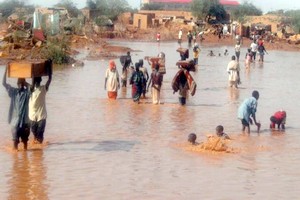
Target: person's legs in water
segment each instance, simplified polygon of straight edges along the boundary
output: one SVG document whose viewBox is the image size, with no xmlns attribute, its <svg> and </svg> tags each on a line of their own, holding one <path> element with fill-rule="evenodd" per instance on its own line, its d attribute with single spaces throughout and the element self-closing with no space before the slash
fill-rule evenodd
<svg viewBox="0 0 300 200">
<path fill-rule="evenodd" d="M 240 120 L 242 121 L 242 131 L 245 132 L 245 129 L 249 135 L 250 133 L 250 126 L 248 122 L 244 119 Z"/>
<path fill-rule="evenodd" d="M 13 147 L 13 149 L 17 151 L 18 150 L 19 138 L 19 134 L 18 136 L 19 132 L 19 128 L 15 127 L 12 127 L 11 131 L 12 133 Z"/>
<path fill-rule="evenodd" d="M 186 103 L 186 98 L 184 97 L 179 97 L 179 102 L 181 105 L 185 105 Z"/>
<path fill-rule="evenodd" d="M 20 136 L 24 145 L 24 150 L 27 150 L 28 144 L 28 140 L 30 133 L 30 129 L 28 125 L 24 125 L 26 126 L 22 127 L 20 131 L 21 131 Z"/>
<path fill-rule="evenodd" d="M 42 119 L 44 120 L 41 120 L 37 122 L 32 122 L 31 126 L 31 130 L 34 136 L 34 143 L 39 143 L 40 145 L 43 141 L 44 137 L 44 132 L 46 124 L 46 119 Z"/>
</svg>

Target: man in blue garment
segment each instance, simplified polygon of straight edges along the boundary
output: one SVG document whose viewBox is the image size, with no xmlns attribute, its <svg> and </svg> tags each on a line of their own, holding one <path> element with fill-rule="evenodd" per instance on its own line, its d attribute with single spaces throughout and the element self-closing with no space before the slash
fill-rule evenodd
<svg viewBox="0 0 300 200">
<path fill-rule="evenodd" d="M 27 145 L 30 132 L 30 124 L 28 114 L 28 104 L 30 95 L 30 91 L 28 87 L 28 83 L 26 82 L 24 78 L 18 78 L 17 84 L 19 88 L 15 88 L 8 84 L 6 81 L 7 67 L 3 76 L 3 79 L 2 83 L 6 90 L 7 90 L 8 94 L 11 99 L 9 110 L 8 122 L 9 122 L 11 126 L 13 145 L 13 149 L 17 151 L 18 150 L 18 146 L 21 137 L 21 139 L 24 145 L 24 150 L 27 150 Z"/>
<path fill-rule="evenodd" d="M 238 119 L 240 119 L 242 123 L 242 130 L 244 133 L 245 129 L 247 129 L 247 133 L 250 134 L 250 124 L 252 125 L 254 120 L 254 124 L 258 127 L 258 133 L 260 129 L 260 123 L 257 122 L 255 114 L 257 109 L 257 101 L 259 98 L 259 92 L 255 90 L 252 93 L 252 97 L 249 98 L 244 100 L 244 101 L 240 106 L 238 110 Z"/>
</svg>

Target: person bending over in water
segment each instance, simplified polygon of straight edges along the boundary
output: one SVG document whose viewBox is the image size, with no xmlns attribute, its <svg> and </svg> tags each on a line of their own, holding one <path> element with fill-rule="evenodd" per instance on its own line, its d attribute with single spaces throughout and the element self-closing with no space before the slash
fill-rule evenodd
<svg viewBox="0 0 300 200">
<path fill-rule="evenodd" d="M 224 139 L 230 139 L 230 137 L 225 133 L 224 132 L 224 127 L 222 125 L 218 125 L 216 128 L 216 135 L 221 138 Z"/>
<path fill-rule="evenodd" d="M 270 119 L 271 122 L 270 127 L 271 129 L 275 129 L 275 125 L 277 124 L 277 128 L 280 129 L 280 126 L 283 131 L 285 129 L 286 117 L 286 112 L 281 110 L 282 111 L 278 111 L 271 116 Z"/>
<path fill-rule="evenodd" d="M 254 120 L 254 122 L 257 127 L 257 132 L 259 133 L 260 128 L 261 124 L 256 121 L 256 117 L 255 115 L 257 108 L 257 101 L 259 98 L 259 92 L 255 90 L 252 93 L 252 97 L 245 99 L 243 103 L 240 106 L 238 110 L 238 119 L 240 119 L 242 123 L 242 130 L 244 133 L 245 129 L 247 129 L 247 133 L 250 134 L 250 124 L 252 125 Z M 253 118 L 253 122 L 252 120 Z"/>
</svg>

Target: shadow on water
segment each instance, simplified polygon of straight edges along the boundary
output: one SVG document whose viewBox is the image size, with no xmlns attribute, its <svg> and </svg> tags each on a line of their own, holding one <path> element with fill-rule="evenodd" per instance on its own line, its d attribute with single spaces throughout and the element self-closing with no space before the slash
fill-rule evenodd
<svg viewBox="0 0 300 200">
<path fill-rule="evenodd" d="M 88 151 L 102 151 L 106 152 L 115 151 L 124 151 L 129 152 L 136 144 L 140 143 L 135 141 L 115 140 L 108 140 L 106 141 L 97 142 L 93 141 L 74 141 L 62 143 L 51 143 L 49 146 L 48 150 L 62 151 L 63 150 L 72 150 L 83 151 L 81 150 Z"/>
</svg>

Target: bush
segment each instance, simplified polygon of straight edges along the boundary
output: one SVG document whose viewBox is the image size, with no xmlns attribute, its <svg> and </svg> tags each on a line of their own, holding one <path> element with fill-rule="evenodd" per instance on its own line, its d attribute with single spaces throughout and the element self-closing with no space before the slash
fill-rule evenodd
<svg viewBox="0 0 300 200">
<path fill-rule="evenodd" d="M 69 40 L 69 38 L 65 36 L 61 37 L 48 38 L 46 45 L 43 48 L 41 52 L 43 58 L 46 59 L 52 59 L 53 63 L 56 64 L 64 64 L 69 63 L 70 58 L 67 52 L 68 52 L 70 43 Z"/>
</svg>

